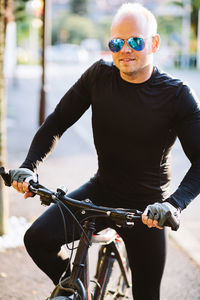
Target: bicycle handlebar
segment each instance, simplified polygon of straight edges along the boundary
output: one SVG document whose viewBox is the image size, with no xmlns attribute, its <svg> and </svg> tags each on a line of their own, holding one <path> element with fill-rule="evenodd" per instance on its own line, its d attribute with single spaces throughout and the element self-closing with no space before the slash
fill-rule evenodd
<svg viewBox="0 0 200 300">
<path fill-rule="evenodd" d="M 56 203 L 59 201 L 64 202 L 71 206 L 77 207 L 81 209 L 96 212 L 102 215 L 108 216 L 118 224 L 118 225 L 133 226 L 135 220 L 141 219 L 142 212 L 136 209 L 132 209 L 114 208 L 99 206 L 95 205 L 92 201 L 88 199 L 80 201 L 71 198 L 66 195 L 66 191 L 61 187 L 57 189 L 57 192 L 52 191 L 49 189 L 37 183 L 30 181 L 29 190 L 35 194 L 40 196 L 41 204 L 45 205 L 49 205 L 52 203 Z M 171 227 L 172 230 L 177 231 L 179 227 L 180 223 L 178 219 L 169 211 L 167 214 L 167 219 L 164 225 L 165 226 Z M 4 167 L 0 167 L 0 175 L 4 181 L 6 186 L 11 186 L 11 177 L 9 173 L 6 173 Z"/>
<path fill-rule="evenodd" d="M 63 202 L 71 206 L 76 207 L 80 209 L 98 213 L 98 214 L 107 216 L 109 217 L 119 225 L 128 227 L 134 225 L 135 220 L 141 219 L 142 212 L 138 210 L 134 209 L 113 208 L 95 205 L 90 199 L 80 200 L 73 199 L 67 196 L 63 187 L 59 187 L 56 193 L 39 184 L 33 183 L 35 182 L 31 182 L 29 187 L 30 191 L 40 196 L 41 203 L 44 205 L 50 205 L 52 202 L 55 203 L 59 201 Z"/>
</svg>

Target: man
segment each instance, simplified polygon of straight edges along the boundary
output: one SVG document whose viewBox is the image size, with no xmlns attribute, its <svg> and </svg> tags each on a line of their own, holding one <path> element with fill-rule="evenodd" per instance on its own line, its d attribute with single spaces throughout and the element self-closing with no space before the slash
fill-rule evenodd
<svg viewBox="0 0 200 300">
<path fill-rule="evenodd" d="M 25 198 L 33 195 L 28 190 L 30 176 L 34 178 L 37 166 L 53 148 L 55 142 L 71 125 L 75 123 L 88 107 L 92 105 L 92 122 L 95 146 L 97 151 L 99 167 L 96 175 L 88 182 L 69 195 L 74 198 L 80 200 L 90 198 L 94 203 L 108 206 L 117 207 L 134 208 L 145 211 L 142 218 L 143 224 L 138 224 L 131 229 L 117 229 L 126 245 L 130 266 L 133 271 L 132 277 L 133 285 L 133 296 L 135 300 L 158 300 L 161 280 L 165 262 L 165 234 L 163 228 L 168 210 L 174 213 L 185 208 L 200 192 L 200 107 L 199 103 L 188 87 L 179 80 L 170 77 L 153 66 L 153 54 L 158 50 L 160 42 L 155 18 L 152 13 L 139 4 L 128 4 L 123 5 L 115 15 L 111 28 L 111 38 L 109 45 L 113 58 L 113 63 L 106 63 L 102 59 L 90 67 L 64 96 L 54 111 L 47 119 L 35 135 L 26 159 L 19 169 L 11 170 L 12 180 L 12 186 L 20 192 L 25 193 Z M 63 226 L 58 206 L 52 206 L 30 227 L 25 236 L 25 243 L 27 250 L 37 265 L 57 284 L 66 267 L 66 262 L 57 255 L 64 240 Z M 175 193 L 169 196 L 168 193 L 170 164 L 169 159 L 171 148 L 178 135 L 184 150 L 192 165 Z M 72 238 L 70 223 L 70 216 L 66 214 L 66 221 L 68 225 L 68 241 Z M 97 225 L 99 229 L 112 225 L 100 220 Z M 78 230 L 75 235 L 78 240 Z"/>
</svg>

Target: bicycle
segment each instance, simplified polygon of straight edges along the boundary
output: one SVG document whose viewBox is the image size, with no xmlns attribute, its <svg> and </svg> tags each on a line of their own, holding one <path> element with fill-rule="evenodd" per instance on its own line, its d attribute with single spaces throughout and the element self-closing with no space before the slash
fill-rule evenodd
<svg viewBox="0 0 200 300">
<path fill-rule="evenodd" d="M 37 183 L 30 182 L 29 190 L 35 194 L 40 196 L 40 200 L 42 205 L 48 206 L 52 203 L 56 203 L 59 207 L 63 206 L 69 210 L 69 206 L 80 208 L 83 214 L 90 212 L 94 213 L 84 219 L 83 227 L 74 216 L 75 220 L 82 230 L 80 240 L 76 252 L 70 277 L 61 280 L 52 293 L 49 300 L 66 300 L 71 299 L 66 296 L 58 296 L 59 291 L 63 290 L 72 294 L 73 299 L 78 300 L 97 300 L 122 299 L 120 298 L 132 299 L 130 295 L 131 291 L 130 274 L 127 255 L 123 241 L 118 235 L 114 229 L 109 229 L 103 233 L 94 235 L 95 229 L 95 219 L 103 216 L 111 219 L 119 226 L 127 227 L 134 226 L 134 222 L 141 220 L 142 212 L 135 209 L 114 208 L 98 206 L 94 204 L 88 199 L 80 201 L 70 198 L 66 195 L 66 190 L 63 186 L 58 188 L 55 192 Z M 95 277 L 92 281 L 94 285 L 94 290 L 90 289 L 88 258 L 89 248 L 94 242 L 102 244 L 98 252 L 98 256 Z M 175 216 L 169 213 L 165 226 L 169 226 L 174 230 L 179 229 L 179 223 Z M 6 173 L 3 167 L 0 167 L 0 174 L 4 181 L 5 185 L 11 186 L 11 179 L 9 173 Z M 63 217 L 64 225 L 65 227 L 65 222 Z M 117 266 L 118 270 L 116 271 Z"/>
</svg>

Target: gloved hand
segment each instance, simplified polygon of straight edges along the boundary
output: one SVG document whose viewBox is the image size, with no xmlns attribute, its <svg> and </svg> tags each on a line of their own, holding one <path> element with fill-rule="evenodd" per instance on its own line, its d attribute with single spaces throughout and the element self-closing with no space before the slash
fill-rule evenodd
<svg viewBox="0 0 200 300">
<path fill-rule="evenodd" d="M 16 180 L 18 182 L 22 182 L 27 181 L 25 182 L 30 182 L 30 180 L 32 180 L 37 183 L 38 181 L 37 174 L 33 172 L 29 169 L 25 168 L 16 168 L 18 169 L 13 169 L 9 171 L 11 178 L 12 181 Z"/>
<path fill-rule="evenodd" d="M 37 174 L 26 168 L 19 168 L 17 169 L 13 169 L 9 171 L 11 178 L 12 185 L 17 191 L 25 194 L 24 197 L 24 198 L 31 197 L 35 194 L 31 193 L 28 188 L 30 180 L 32 180 L 37 183 L 38 182 L 38 178 Z"/>
<path fill-rule="evenodd" d="M 169 202 L 159 203 L 156 202 L 156 203 L 147 206 L 142 216 L 142 220 L 144 224 L 146 224 L 149 228 L 152 227 L 156 227 L 160 229 L 162 229 L 167 219 L 167 213 L 170 212 L 171 212 L 171 214 L 178 217 L 180 211 L 171 204 Z"/>
</svg>

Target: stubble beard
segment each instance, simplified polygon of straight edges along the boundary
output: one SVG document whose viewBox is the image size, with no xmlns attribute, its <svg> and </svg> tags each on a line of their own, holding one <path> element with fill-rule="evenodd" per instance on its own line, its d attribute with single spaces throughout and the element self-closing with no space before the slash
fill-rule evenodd
<svg viewBox="0 0 200 300">
<path fill-rule="evenodd" d="M 124 70 L 120 70 L 120 73 L 122 77 L 123 79 L 123 77 L 130 80 L 131 81 L 137 79 L 143 74 L 145 73 L 147 68 L 148 68 L 148 65 L 144 65 L 143 67 L 136 67 L 136 68 L 129 71 Z"/>
<path fill-rule="evenodd" d="M 123 75 L 128 78 L 133 79 L 137 77 L 139 73 L 139 70 L 125 71 L 121 70 L 123 71 L 120 72 L 123 78 Z"/>
</svg>

